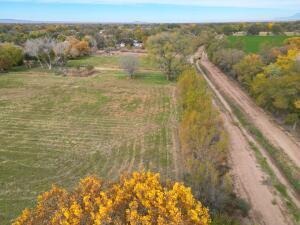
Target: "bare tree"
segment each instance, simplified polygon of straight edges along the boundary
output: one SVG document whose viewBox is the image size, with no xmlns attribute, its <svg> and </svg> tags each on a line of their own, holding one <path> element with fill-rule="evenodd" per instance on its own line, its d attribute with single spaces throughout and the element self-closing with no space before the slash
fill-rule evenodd
<svg viewBox="0 0 300 225">
<path fill-rule="evenodd" d="M 124 70 L 130 77 L 131 78 L 133 78 L 133 76 L 136 72 L 138 68 L 139 64 L 139 62 L 137 58 L 138 57 L 131 56 L 128 56 L 121 58 L 120 62 L 121 66 Z"/>
<path fill-rule="evenodd" d="M 36 58 L 42 68 L 46 67 L 50 70 L 52 69 L 53 65 L 64 65 L 66 60 L 66 52 L 69 46 L 69 42 L 58 42 L 55 40 L 47 38 L 40 38 L 38 39 L 31 39 L 26 41 L 25 46 L 25 54 L 26 54 L 32 57 Z"/>
<path fill-rule="evenodd" d="M 67 50 L 68 50 L 70 45 L 69 42 L 65 41 L 66 42 L 62 42 L 56 43 L 56 44 L 53 49 L 55 56 L 55 64 L 61 66 L 65 65 L 67 60 Z"/>
</svg>

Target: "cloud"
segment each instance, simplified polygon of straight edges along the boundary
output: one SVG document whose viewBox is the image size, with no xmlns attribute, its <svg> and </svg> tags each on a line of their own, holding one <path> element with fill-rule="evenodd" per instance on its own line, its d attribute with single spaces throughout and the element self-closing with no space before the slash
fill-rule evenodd
<svg viewBox="0 0 300 225">
<path fill-rule="evenodd" d="M 200 6 L 221 7 L 235 7 L 258 8 L 268 8 L 295 9 L 295 7 L 300 8 L 300 1 L 298 0 L 240 0 L 10 0 L 10 2 L 24 2 L 47 3 L 71 3 L 94 4 L 144 4 L 148 3 L 153 4 L 160 4 L 183 5 L 196 5 Z M 0 2 L 9 2 L 9 0 L 0 0 Z"/>
</svg>

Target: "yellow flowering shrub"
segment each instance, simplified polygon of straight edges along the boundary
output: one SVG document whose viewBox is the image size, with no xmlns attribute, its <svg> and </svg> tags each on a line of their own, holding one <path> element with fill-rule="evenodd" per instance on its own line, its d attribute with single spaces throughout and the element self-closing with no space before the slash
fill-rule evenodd
<svg viewBox="0 0 300 225">
<path fill-rule="evenodd" d="M 30 210 L 26 208 L 17 220 L 12 225 L 34 225 L 38 224 L 53 225 L 102 225 L 106 224 L 117 225 L 125 224 L 138 225 L 150 225 L 154 224 L 165 225 L 190 225 L 194 224 L 203 225 L 208 225 L 211 221 L 207 207 L 203 207 L 201 203 L 194 198 L 190 188 L 185 187 L 182 183 L 172 183 L 162 184 L 159 175 L 149 172 L 136 172 L 129 176 L 124 176 L 116 183 L 106 184 L 94 177 L 88 177 L 80 181 L 79 185 L 74 191 L 69 193 L 65 190 L 54 186 L 50 191 L 39 196 L 37 206 Z"/>
</svg>

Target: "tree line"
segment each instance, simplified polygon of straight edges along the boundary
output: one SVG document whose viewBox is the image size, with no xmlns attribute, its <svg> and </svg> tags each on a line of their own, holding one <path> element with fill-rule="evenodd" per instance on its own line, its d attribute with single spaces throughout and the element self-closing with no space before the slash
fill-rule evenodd
<svg viewBox="0 0 300 225">
<path fill-rule="evenodd" d="M 0 71 L 5 71 L 10 69 L 14 66 L 16 66 L 24 64 L 28 67 L 30 67 L 37 63 L 43 68 L 46 68 L 50 70 L 55 66 L 64 66 L 68 59 L 76 58 L 87 55 L 91 54 L 91 48 L 87 40 L 79 40 L 73 37 L 69 37 L 64 41 L 59 41 L 55 39 L 49 38 L 44 38 L 30 39 L 25 42 L 23 47 L 21 47 L 11 43 L 6 43 L 0 44 Z"/>
<path fill-rule="evenodd" d="M 223 126 L 222 121 L 212 102 L 211 93 L 204 79 L 196 72 L 194 68 L 189 68 L 180 75 L 178 82 L 178 92 L 180 115 L 179 135 L 184 162 L 184 183 L 191 187 L 196 198 L 204 204 L 209 207 L 212 217 L 213 224 L 239 224 L 237 219 L 241 216 L 246 216 L 249 208 L 247 203 L 237 197 L 233 192 L 233 181 L 229 174 L 228 159 L 228 150 L 229 152 L 228 138 Z"/>
</svg>

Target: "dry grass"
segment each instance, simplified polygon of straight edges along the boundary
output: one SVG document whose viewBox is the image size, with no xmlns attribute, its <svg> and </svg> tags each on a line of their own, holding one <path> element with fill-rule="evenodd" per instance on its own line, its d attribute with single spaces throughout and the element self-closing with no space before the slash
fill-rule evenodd
<svg viewBox="0 0 300 225">
<path fill-rule="evenodd" d="M 113 71 L 102 72 L 91 77 L 81 78 L 56 76 L 52 74 L 36 70 L 21 72 L 14 72 L 0 76 L 0 218 L 1 224 L 5 224 L 18 215 L 23 208 L 32 206 L 38 194 L 50 188 L 53 183 L 68 188 L 77 183 L 80 178 L 90 174 L 94 174 L 103 177 L 116 178 L 123 172 L 128 172 L 144 168 L 162 173 L 164 177 L 172 177 L 174 173 L 174 165 L 172 161 L 172 136 L 171 121 L 170 117 L 175 108 L 171 100 L 171 94 L 174 88 L 174 84 L 166 82 L 161 73 L 149 73 L 141 74 L 134 80 L 127 79 L 121 72 Z"/>
</svg>

